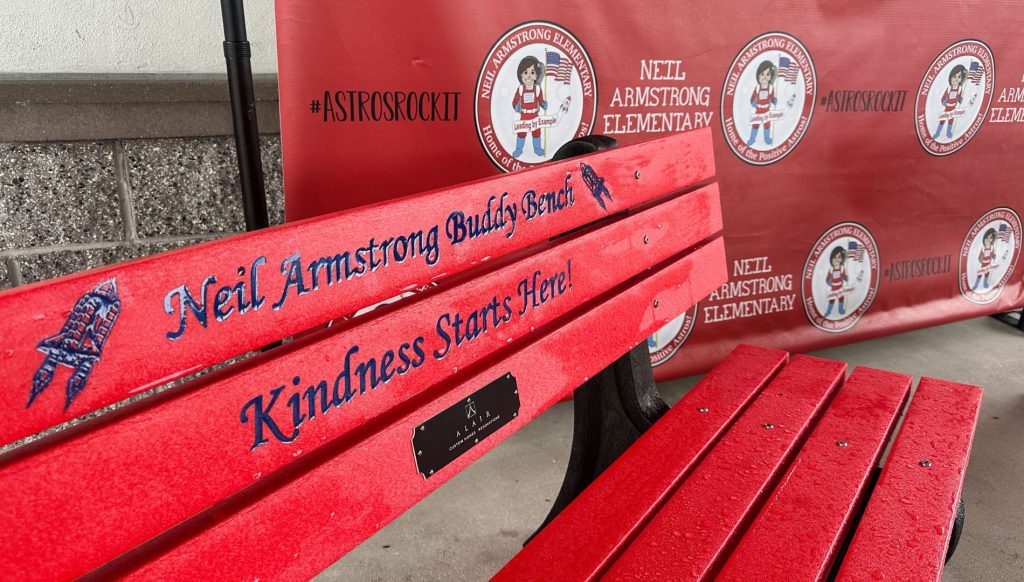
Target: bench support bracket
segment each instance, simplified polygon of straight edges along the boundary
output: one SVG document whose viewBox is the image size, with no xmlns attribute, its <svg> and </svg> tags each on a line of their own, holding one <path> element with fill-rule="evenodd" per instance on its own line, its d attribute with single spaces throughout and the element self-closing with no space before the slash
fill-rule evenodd
<svg viewBox="0 0 1024 582">
<path fill-rule="evenodd" d="M 525 541 L 524 545 L 548 524 L 650 427 L 669 408 L 655 387 L 649 351 L 645 342 L 635 347 L 574 391 L 574 430 L 572 447 L 564 481 L 549 513 L 539 528 Z M 599 135 L 589 135 L 564 143 L 551 158 L 556 161 L 614 148 L 618 143 L 612 138 Z"/>
</svg>

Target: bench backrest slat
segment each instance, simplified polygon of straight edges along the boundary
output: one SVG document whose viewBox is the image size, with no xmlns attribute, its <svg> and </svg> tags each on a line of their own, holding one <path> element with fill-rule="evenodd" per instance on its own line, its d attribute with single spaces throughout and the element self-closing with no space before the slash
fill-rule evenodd
<svg viewBox="0 0 1024 582">
<path fill-rule="evenodd" d="M 750 519 L 796 452 L 844 378 L 846 364 L 804 356 L 794 356 L 708 454 L 687 480 L 675 491 L 608 571 L 609 579 L 674 579 L 681 575 L 689 579 L 700 579 L 711 575 L 738 538 L 746 522 Z M 650 552 L 653 547 L 665 548 L 665 552 Z"/>
<path fill-rule="evenodd" d="M 3 445 L 150 388 L 352 313 L 357 310 L 525 248 L 565 232 L 706 180 L 715 174 L 709 129 L 587 156 L 586 161 L 568 160 L 529 170 L 224 239 L 0 293 L 0 440 Z M 471 239 L 465 220 L 481 220 Z M 514 235 L 511 207 L 517 208 Z M 572 205 L 568 205 L 568 187 L 573 189 Z"/>
<path fill-rule="evenodd" d="M 939 581 L 952 531 L 951 525 L 959 502 L 975 428 L 980 410 L 982 390 L 977 387 L 924 377 L 920 381 L 853 538 L 837 577 L 839 581 L 877 579 L 911 581 Z"/>
<path fill-rule="evenodd" d="M 144 403 L 119 415 L 117 422 L 99 423 L 49 447 L 37 446 L 0 467 L 0 487 L 23 493 L 10 501 L 11 513 L 36 525 L 31 531 L 0 519 L 0 545 L 21 548 L 26 568 L 93 568 L 209 508 L 294 461 L 298 455 L 311 456 L 323 445 L 338 453 L 338 441 L 357 442 L 371 437 L 374 431 L 404 414 L 423 391 L 471 365 L 487 362 L 494 353 L 628 280 L 718 233 L 721 227 L 717 185 L 712 185 L 566 238 L 538 252 L 456 285 L 447 285 L 423 295 L 404 307 L 353 321 L 350 326 L 302 340 L 185 387 L 155 404 Z M 72 524 L 87 522 L 91 530 L 77 533 L 78 545 L 60 546 Z M 475 325 L 453 323 L 456 316 L 476 319 Z M 68 497 L 66 482 L 77 483 L 78 494 Z M 465 341 L 466 329 L 478 329 L 479 335 Z M 388 381 L 382 381 L 385 367 L 391 370 Z M 360 365 L 373 365 L 362 375 Z M 48 477 L 60 473 L 59 482 Z"/>
<path fill-rule="evenodd" d="M 306 578 L 324 567 L 410 507 L 561 398 L 725 281 L 724 245 L 720 237 L 669 264 L 603 296 L 601 302 L 559 322 L 539 337 L 531 337 L 506 357 L 446 382 L 430 393 L 411 411 L 379 428 L 372 437 L 310 467 L 295 479 L 275 484 L 269 492 L 258 484 L 200 520 L 170 534 L 176 541 L 168 550 L 158 539 L 152 552 L 144 547 L 122 566 L 139 568 L 126 573 L 137 579 L 165 579 L 185 570 L 198 579 Z M 424 422 L 507 374 L 514 374 L 521 402 L 517 417 L 427 479 L 415 471 L 410 440 Z M 113 569 L 96 572 L 101 579 L 126 571 Z"/>
<path fill-rule="evenodd" d="M 906 375 L 858 367 L 843 386 L 760 513 L 749 527 L 716 580 L 744 581 L 751 580 L 824 580 L 846 536 L 909 394 L 912 378 Z"/>
<path fill-rule="evenodd" d="M 785 364 L 789 355 L 779 350 L 741 345 L 715 367 L 564 511 L 538 534 L 495 576 L 494 581 L 545 580 L 589 580 L 597 578 L 663 502 L 688 475 L 743 411 Z"/>
</svg>

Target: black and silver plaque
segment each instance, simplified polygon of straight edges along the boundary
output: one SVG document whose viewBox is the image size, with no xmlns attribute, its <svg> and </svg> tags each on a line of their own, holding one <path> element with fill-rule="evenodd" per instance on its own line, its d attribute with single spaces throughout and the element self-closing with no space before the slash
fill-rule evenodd
<svg viewBox="0 0 1024 582">
<path fill-rule="evenodd" d="M 463 399 L 416 427 L 412 439 L 413 453 L 419 473 L 427 479 L 518 416 L 520 404 L 516 379 L 510 372 Z"/>
</svg>

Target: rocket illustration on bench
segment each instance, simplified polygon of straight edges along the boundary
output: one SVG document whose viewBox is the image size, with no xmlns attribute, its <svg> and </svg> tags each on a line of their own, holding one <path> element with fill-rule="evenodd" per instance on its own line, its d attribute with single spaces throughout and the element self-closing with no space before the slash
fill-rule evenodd
<svg viewBox="0 0 1024 582">
<path fill-rule="evenodd" d="M 607 210 L 606 205 L 601 195 L 607 196 L 608 200 L 612 202 L 612 197 L 608 188 L 605 184 L 604 178 L 598 176 L 592 167 L 585 163 L 580 162 L 582 177 L 592 194 L 599 204 L 601 208 Z"/>
<path fill-rule="evenodd" d="M 92 369 L 101 357 L 103 347 L 119 314 L 121 307 L 115 280 L 111 279 L 101 283 L 95 288 L 78 299 L 59 333 L 41 341 L 36 348 L 47 356 L 34 375 L 31 392 L 26 408 L 30 406 L 38 395 L 42 393 L 53 380 L 58 365 L 66 366 L 74 370 L 66 385 L 65 411 L 85 386 Z"/>
</svg>

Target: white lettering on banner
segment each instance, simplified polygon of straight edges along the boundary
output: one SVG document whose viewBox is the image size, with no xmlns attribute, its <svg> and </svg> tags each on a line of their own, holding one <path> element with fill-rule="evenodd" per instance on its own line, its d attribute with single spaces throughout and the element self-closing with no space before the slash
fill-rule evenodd
<svg viewBox="0 0 1024 582">
<path fill-rule="evenodd" d="M 684 81 L 686 77 L 686 73 L 682 68 L 682 60 L 661 60 L 645 59 L 641 61 L 641 80 L 669 80 Z"/>
<path fill-rule="evenodd" d="M 991 123 L 1024 123 L 1024 86 L 1016 87 L 1004 87 L 1000 92 L 997 102 L 1019 106 L 1014 106 L 992 107 L 988 121 Z M 1024 84 L 1024 78 L 1020 81 Z"/>
<path fill-rule="evenodd" d="M 683 60 L 675 59 L 644 59 L 639 62 L 639 84 L 614 87 L 608 105 L 611 110 L 622 109 L 627 111 L 603 114 L 603 134 L 610 135 L 649 133 L 672 133 L 702 128 L 710 125 L 713 118 L 710 86 L 686 84 L 687 77 Z M 669 83 L 661 85 L 650 85 L 644 84 L 652 81 Z"/>
<path fill-rule="evenodd" d="M 1006 108 L 998 107 L 992 107 L 989 121 L 993 123 L 1024 123 L 1024 107 L 1010 107 Z"/>
<path fill-rule="evenodd" d="M 712 112 L 679 113 L 650 113 L 604 114 L 605 134 L 665 133 L 671 133 L 691 130 L 709 126 L 712 118 Z"/>
<path fill-rule="evenodd" d="M 795 310 L 796 295 L 793 291 L 793 274 L 773 274 L 773 268 L 767 256 L 739 259 L 733 261 L 732 279 L 715 291 L 709 297 L 708 302 L 703 305 L 704 323 L 717 323 L 732 320 Z"/>
<path fill-rule="evenodd" d="M 1024 103 L 1024 86 L 1019 87 L 1013 87 L 1003 88 L 997 101 L 1000 103 Z"/>
</svg>

